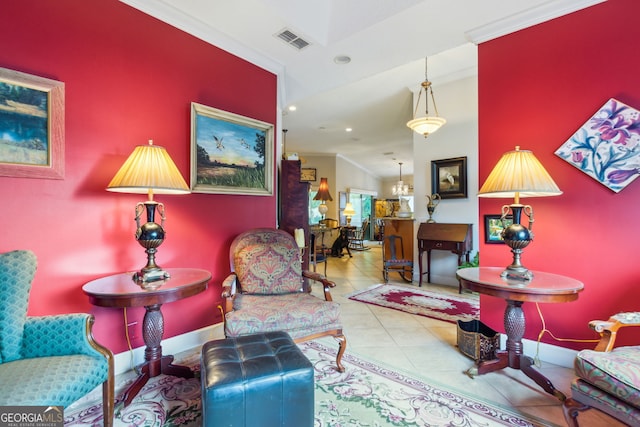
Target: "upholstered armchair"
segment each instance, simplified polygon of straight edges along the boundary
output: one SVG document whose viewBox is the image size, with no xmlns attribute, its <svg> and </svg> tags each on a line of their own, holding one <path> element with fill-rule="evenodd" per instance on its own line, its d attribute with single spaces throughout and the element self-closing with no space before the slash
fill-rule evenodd
<svg viewBox="0 0 640 427">
<path fill-rule="evenodd" d="M 230 257 L 231 273 L 223 283 L 224 330 L 227 337 L 231 337 L 282 330 L 288 333 L 296 343 L 325 336 L 332 336 L 340 343 L 335 363 L 339 371 L 344 372 L 341 360 L 346 348 L 346 339 L 342 330 L 338 303 L 332 301 L 330 290 L 336 284 L 318 273 L 302 270 L 299 249 L 293 236 L 282 230 L 263 228 L 258 228 L 240 234 L 233 241 L 230 248 Z M 303 278 L 322 283 L 324 291 L 324 300 L 304 290 Z"/>
<path fill-rule="evenodd" d="M 89 314 L 72 314 L 32 317 L 27 315 L 29 293 L 36 269 L 37 261 L 33 252 L 20 250 L 0 254 L 0 406 L 68 406 L 102 384 L 104 426 L 113 426 L 114 391 L 113 354 L 93 340 L 91 330 L 94 318 Z"/>
<path fill-rule="evenodd" d="M 640 326 L 640 312 L 634 313 L 620 313 L 610 317 L 608 321 L 593 321 L 588 325 L 601 335 L 601 339 L 594 350 L 583 350 L 578 353 L 575 362 L 575 369 L 577 377 L 571 384 L 571 397 L 565 401 L 563 406 L 565 418 L 569 426 L 578 427 L 578 412 L 593 408 L 598 409 L 630 426 L 640 426 L 640 346 L 626 346 L 614 348 L 616 336 L 620 328 L 628 326 Z"/>
</svg>

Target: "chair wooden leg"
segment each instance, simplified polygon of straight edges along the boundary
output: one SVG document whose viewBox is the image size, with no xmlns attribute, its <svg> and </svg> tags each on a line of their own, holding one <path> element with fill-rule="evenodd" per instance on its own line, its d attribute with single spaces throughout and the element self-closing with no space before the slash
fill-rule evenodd
<svg viewBox="0 0 640 427">
<path fill-rule="evenodd" d="M 102 390 L 103 396 L 103 419 L 104 417 L 103 426 L 106 427 L 112 427 L 114 422 L 114 401 L 115 397 L 114 390 L 114 379 L 111 370 L 107 379 L 103 384 Z"/>
<path fill-rule="evenodd" d="M 341 360 L 346 349 L 347 344 L 346 337 L 343 335 L 337 335 L 333 337 L 339 342 L 339 349 L 337 354 L 336 359 L 337 370 L 340 372 L 344 372 L 345 370 L 344 366 L 342 365 Z"/>
<path fill-rule="evenodd" d="M 563 403 L 563 412 L 566 422 L 569 427 L 579 427 L 579 424 L 577 418 L 580 412 L 584 411 L 590 408 L 589 406 L 576 401 L 572 398 L 568 398 Z"/>
</svg>

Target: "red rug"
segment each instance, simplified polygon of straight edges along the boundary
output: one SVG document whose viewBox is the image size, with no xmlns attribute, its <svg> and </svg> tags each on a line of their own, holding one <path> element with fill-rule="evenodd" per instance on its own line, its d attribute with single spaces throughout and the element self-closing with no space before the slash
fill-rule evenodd
<svg viewBox="0 0 640 427">
<path fill-rule="evenodd" d="M 468 294 L 454 295 L 426 291 L 413 286 L 402 286 L 383 284 L 377 284 L 365 290 L 356 292 L 347 297 L 352 300 L 394 309 L 405 312 L 455 323 L 459 320 L 466 321 L 479 318 L 479 297 Z"/>
</svg>

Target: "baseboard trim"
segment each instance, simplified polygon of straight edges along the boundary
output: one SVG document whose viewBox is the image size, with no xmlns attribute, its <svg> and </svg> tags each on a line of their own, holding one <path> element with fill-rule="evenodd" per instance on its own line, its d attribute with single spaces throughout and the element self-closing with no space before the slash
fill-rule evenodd
<svg viewBox="0 0 640 427">
<path fill-rule="evenodd" d="M 224 337 L 223 326 L 222 322 L 217 324 L 212 325 L 183 334 L 162 340 L 162 350 L 163 354 L 176 354 L 198 347 L 211 340 Z M 132 370 L 134 366 L 138 366 L 144 362 L 144 353 L 145 347 L 141 346 L 130 351 L 119 353 L 114 356 L 114 366 L 115 376 Z"/>
<path fill-rule="evenodd" d="M 163 340 L 162 343 L 163 354 L 176 354 L 194 348 L 198 347 L 211 340 L 216 339 L 220 339 L 224 337 L 223 326 L 222 322 L 217 324 L 212 325 L 180 335 Z M 573 369 L 573 364 L 578 351 L 540 342 L 538 356 L 541 361 L 567 368 Z M 114 359 L 115 363 L 115 374 L 118 375 L 126 372 L 132 370 L 132 366 L 137 366 L 144 362 L 144 351 L 145 347 L 139 347 L 129 351 L 123 352 L 115 355 Z M 523 353 L 533 358 L 536 354 L 538 342 L 531 340 L 523 339 Z M 506 336 L 501 333 L 501 348 L 505 348 Z"/>
<path fill-rule="evenodd" d="M 571 369 L 573 369 L 577 352 L 578 351 L 546 343 L 539 343 L 539 352 L 538 350 L 538 342 L 533 340 L 523 339 L 523 353 L 528 356 L 535 357 L 537 352 L 540 361 L 552 364 Z M 506 348 L 506 335 L 501 333 L 501 348 Z"/>
</svg>

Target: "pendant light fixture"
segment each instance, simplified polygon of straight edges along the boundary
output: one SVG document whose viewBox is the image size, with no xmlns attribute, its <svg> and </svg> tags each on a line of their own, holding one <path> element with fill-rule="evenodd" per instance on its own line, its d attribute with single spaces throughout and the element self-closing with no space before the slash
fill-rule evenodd
<svg viewBox="0 0 640 427">
<path fill-rule="evenodd" d="M 429 80 L 427 74 L 427 58 L 425 58 L 425 80 L 421 83 L 421 87 L 419 93 L 414 112 L 413 120 L 407 122 L 407 126 L 417 133 L 424 135 L 425 139 L 430 134 L 435 132 L 446 123 L 446 119 L 438 116 L 438 111 L 436 105 L 431 82 Z M 423 90 L 425 94 L 425 117 L 416 118 L 418 108 Z M 429 95 L 432 99 L 435 115 L 430 117 L 428 109 Z"/>
<path fill-rule="evenodd" d="M 392 188 L 392 194 L 395 196 L 405 196 L 409 194 L 409 189 L 408 185 L 403 183 L 402 178 L 402 162 L 399 162 L 400 170 L 399 181 Z"/>
</svg>

